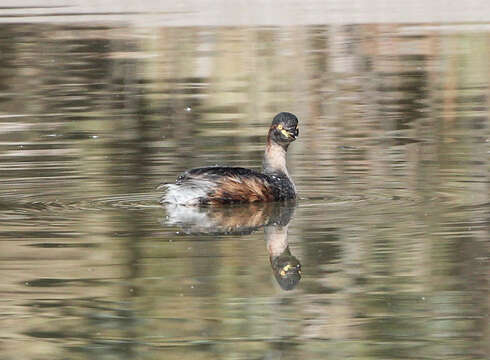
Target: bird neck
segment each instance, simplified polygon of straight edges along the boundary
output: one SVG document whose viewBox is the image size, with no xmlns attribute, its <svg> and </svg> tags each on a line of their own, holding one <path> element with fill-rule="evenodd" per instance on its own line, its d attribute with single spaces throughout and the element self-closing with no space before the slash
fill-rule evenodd
<svg viewBox="0 0 490 360">
<path fill-rule="evenodd" d="M 264 155 L 263 164 L 263 172 L 266 174 L 279 174 L 283 173 L 285 175 L 289 178 L 289 176 L 286 165 L 286 160 L 287 146 L 282 146 L 273 141 L 268 139 Z"/>
</svg>

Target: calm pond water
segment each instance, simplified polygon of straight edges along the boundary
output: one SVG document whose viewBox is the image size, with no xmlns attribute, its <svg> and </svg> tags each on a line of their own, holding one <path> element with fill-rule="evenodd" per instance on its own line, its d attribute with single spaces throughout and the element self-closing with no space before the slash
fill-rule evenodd
<svg viewBox="0 0 490 360">
<path fill-rule="evenodd" d="M 489 157 L 490 27 L 486 24 L 340 24 L 282 26 L 132 26 L 98 20 L 67 23 L 20 21 L 0 24 L 0 359 L 488 359 L 490 340 L 488 322 Z M 290 148 L 289 165 L 301 197 L 297 204 L 275 204 L 201 209 L 160 207 L 157 184 L 173 181 L 184 168 L 222 163 L 259 169 L 267 128 L 278 111 L 291 111 L 300 118 L 300 137 Z M 301 280 L 297 273 L 281 280 L 281 265 L 301 266 Z"/>
</svg>

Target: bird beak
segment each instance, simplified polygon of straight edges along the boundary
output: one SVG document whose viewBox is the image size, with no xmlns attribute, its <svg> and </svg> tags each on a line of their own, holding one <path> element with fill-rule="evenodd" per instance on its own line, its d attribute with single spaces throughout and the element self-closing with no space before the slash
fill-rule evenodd
<svg viewBox="0 0 490 360">
<path fill-rule="evenodd" d="M 278 125 L 277 128 L 286 138 L 289 138 L 295 140 L 299 133 L 299 132 L 298 128 L 290 129 L 284 129 L 282 125 Z"/>
</svg>

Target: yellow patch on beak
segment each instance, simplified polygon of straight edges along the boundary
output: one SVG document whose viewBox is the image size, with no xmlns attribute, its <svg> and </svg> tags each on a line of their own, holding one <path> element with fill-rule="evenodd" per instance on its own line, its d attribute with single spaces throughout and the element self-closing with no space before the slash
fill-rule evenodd
<svg viewBox="0 0 490 360">
<path fill-rule="evenodd" d="M 278 124 L 276 128 L 287 138 L 288 138 L 292 137 L 290 133 L 286 130 L 284 129 L 282 124 Z"/>
</svg>

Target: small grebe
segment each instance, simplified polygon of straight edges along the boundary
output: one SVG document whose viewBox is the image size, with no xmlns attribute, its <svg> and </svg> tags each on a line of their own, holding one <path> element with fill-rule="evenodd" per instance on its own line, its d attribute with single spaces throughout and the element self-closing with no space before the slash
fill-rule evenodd
<svg viewBox="0 0 490 360">
<path fill-rule="evenodd" d="M 250 169 L 238 167 L 226 167 L 218 166 L 195 168 L 187 171 L 178 177 L 175 184 L 164 184 L 168 191 L 162 197 L 161 202 L 185 205 L 195 205 L 241 203 L 247 203 L 261 201 L 265 202 L 296 199 L 296 188 L 288 173 L 286 165 L 286 154 L 289 144 L 295 140 L 299 133 L 297 126 L 298 120 L 294 113 L 282 112 L 275 116 L 269 129 L 263 163 L 263 172 L 261 173 Z"/>
</svg>

